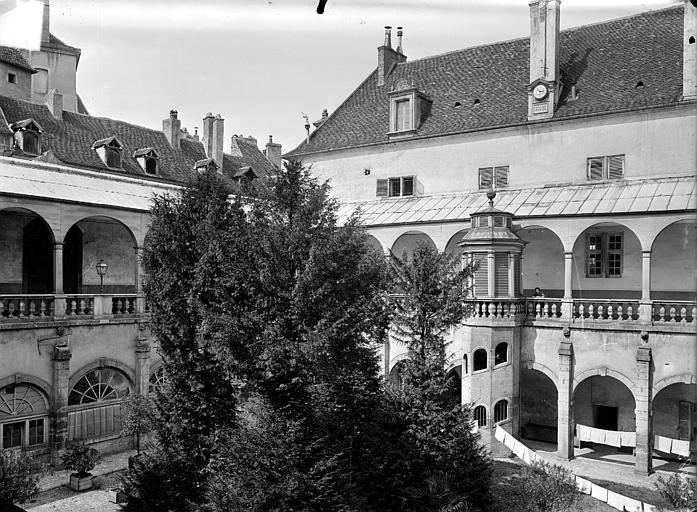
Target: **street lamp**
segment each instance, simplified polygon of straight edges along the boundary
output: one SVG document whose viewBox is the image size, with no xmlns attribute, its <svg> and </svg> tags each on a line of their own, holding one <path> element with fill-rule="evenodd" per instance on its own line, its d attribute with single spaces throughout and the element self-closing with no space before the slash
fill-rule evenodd
<svg viewBox="0 0 697 512">
<path fill-rule="evenodd" d="M 102 292 L 103 284 L 103 280 L 104 276 L 107 272 L 108 268 L 108 264 L 102 259 L 96 266 L 96 269 L 98 274 L 100 278 L 100 295 Z"/>
</svg>

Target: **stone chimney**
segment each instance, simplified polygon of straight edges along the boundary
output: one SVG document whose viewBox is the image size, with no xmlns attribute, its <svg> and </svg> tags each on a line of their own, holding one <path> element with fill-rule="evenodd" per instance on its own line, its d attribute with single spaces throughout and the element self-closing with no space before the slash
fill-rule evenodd
<svg viewBox="0 0 697 512">
<path fill-rule="evenodd" d="M 683 99 L 693 99 L 697 98 L 697 44 L 696 40 L 697 36 L 697 6 L 690 0 L 684 0 L 684 23 L 683 76 Z"/>
<path fill-rule="evenodd" d="M 269 161 L 279 169 L 283 168 L 282 167 L 282 145 L 277 143 L 273 143 L 272 135 L 269 135 L 269 140 L 266 146 L 264 154 Z"/>
<path fill-rule="evenodd" d="M 378 72 L 377 83 L 378 87 L 383 86 L 387 77 L 390 73 L 395 65 L 406 61 L 407 57 L 401 53 L 400 49 L 394 50 L 391 45 L 391 26 L 385 26 L 385 38 L 384 45 L 378 48 Z M 400 48 L 401 46 L 401 37 L 400 39 Z"/>
<path fill-rule="evenodd" d="M 553 117 L 561 88 L 559 77 L 559 62 L 560 0 L 534 0 L 529 3 L 530 11 L 530 82 L 528 94 L 528 120 L 546 119 Z"/>
<path fill-rule="evenodd" d="M 62 120 L 63 108 L 63 95 L 56 89 L 51 89 L 46 97 L 46 103 L 53 116 L 57 120 Z"/>
<path fill-rule="evenodd" d="M 210 151 L 208 154 L 209 158 L 213 159 L 222 171 L 223 167 L 224 141 L 224 119 L 218 113 L 212 121 L 212 130 L 209 143 Z"/>
<path fill-rule="evenodd" d="M 42 33 L 42 38 L 41 40 L 43 44 L 49 42 L 50 22 L 50 0 L 44 0 L 43 16 Z"/>
<path fill-rule="evenodd" d="M 173 149 L 180 149 L 181 125 L 181 121 L 177 119 L 178 113 L 176 110 L 171 110 L 170 113 L 169 118 L 162 121 L 163 131 L 168 141 Z"/>
<path fill-rule="evenodd" d="M 213 123 L 215 118 L 211 112 L 208 112 L 203 119 L 202 132 L 202 143 L 207 157 L 211 158 L 213 143 Z"/>
<path fill-rule="evenodd" d="M 399 26 L 401 27 L 397 27 L 397 46 L 396 50 L 398 53 L 403 54 L 402 42 L 403 36 L 403 27 Z"/>
</svg>

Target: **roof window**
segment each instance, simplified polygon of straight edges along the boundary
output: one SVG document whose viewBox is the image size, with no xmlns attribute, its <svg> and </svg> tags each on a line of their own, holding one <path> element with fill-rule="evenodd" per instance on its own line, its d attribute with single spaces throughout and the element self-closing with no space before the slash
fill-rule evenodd
<svg viewBox="0 0 697 512">
<path fill-rule="evenodd" d="M 92 147 L 97 153 L 105 165 L 110 168 L 121 169 L 122 167 L 122 156 L 123 146 L 119 140 L 114 136 L 95 141 Z"/>
<path fill-rule="evenodd" d="M 19 121 L 12 124 L 11 127 L 14 133 L 15 145 L 19 147 L 25 153 L 33 155 L 37 155 L 41 154 L 41 134 L 43 130 L 40 125 L 30 118 L 25 120 Z"/>
<path fill-rule="evenodd" d="M 133 156 L 138 162 L 146 174 L 151 175 L 158 175 L 158 166 L 159 154 L 151 147 L 140 149 L 134 152 Z"/>
<path fill-rule="evenodd" d="M 202 173 L 210 170 L 214 171 L 218 171 L 219 167 L 215 160 L 211 158 L 208 158 L 197 161 L 194 165 L 194 170 Z"/>
<path fill-rule="evenodd" d="M 17 80 L 16 74 L 7 72 L 7 82 L 10 83 L 15 84 Z"/>
<path fill-rule="evenodd" d="M 416 133 L 422 122 L 428 114 L 431 103 L 416 87 L 413 83 L 409 84 L 404 79 L 400 79 L 389 94 L 390 100 L 390 115 L 388 136 L 402 136 Z"/>
</svg>

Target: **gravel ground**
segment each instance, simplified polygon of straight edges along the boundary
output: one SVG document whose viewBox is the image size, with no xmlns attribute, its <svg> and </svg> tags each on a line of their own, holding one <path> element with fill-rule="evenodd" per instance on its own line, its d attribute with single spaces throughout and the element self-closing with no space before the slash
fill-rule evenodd
<svg viewBox="0 0 697 512">
<path fill-rule="evenodd" d="M 92 512 L 96 511 L 103 512 L 113 512 L 121 510 L 117 505 L 108 501 L 108 490 L 117 487 L 120 482 L 119 474 L 124 473 L 121 471 L 95 477 L 93 483 L 93 490 L 79 493 L 71 490 L 67 485 L 65 485 L 41 492 L 33 501 L 20 505 L 26 509 L 35 512 Z"/>
</svg>

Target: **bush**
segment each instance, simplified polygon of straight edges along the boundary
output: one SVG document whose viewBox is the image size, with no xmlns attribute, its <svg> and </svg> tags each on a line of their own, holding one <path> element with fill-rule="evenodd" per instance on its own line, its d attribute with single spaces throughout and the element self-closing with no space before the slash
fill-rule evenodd
<svg viewBox="0 0 697 512">
<path fill-rule="evenodd" d="M 23 502 L 36 496 L 40 490 L 38 484 L 42 476 L 48 472 L 48 466 L 21 452 L 10 450 L 0 450 L 0 505 L 17 502 Z"/>
<path fill-rule="evenodd" d="M 542 461 L 536 461 L 531 465 L 524 467 L 522 479 L 520 481 L 522 498 L 530 512 L 558 512 L 570 510 L 576 503 L 580 496 L 573 474 L 568 470 L 560 466 Z"/>
<path fill-rule="evenodd" d="M 660 493 L 675 509 L 697 510 L 697 480 L 686 475 L 672 474 L 667 480 L 661 476 L 658 477 L 658 481 L 655 485 Z"/>
<path fill-rule="evenodd" d="M 80 475 L 84 475 L 90 472 L 96 465 L 100 457 L 98 450 L 85 445 L 84 441 L 71 442 L 62 456 L 62 462 L 67 468 Z"/>
<path fill-rule="evenodd" d="M 125 436 L 132 435 L 136 435 L 136 443 L 137 455 L 140 455 L 140 447 L 141 435 L 149 433 L 153 427 L 153 415 L 154 413 L 151 400 L 139 394 L 132 394 L 123 401 L 122 408 L 122 424 L 121 435 Z"/>
</svg>

